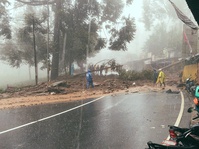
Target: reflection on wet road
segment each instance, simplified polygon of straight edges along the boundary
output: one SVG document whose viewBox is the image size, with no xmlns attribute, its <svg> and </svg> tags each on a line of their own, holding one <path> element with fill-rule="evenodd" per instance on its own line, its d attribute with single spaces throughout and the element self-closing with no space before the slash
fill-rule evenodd
<svg viewBox="0 0 199 149">
<path fill-rule="evenodd" d="M 4 149 L 132 149 L 145 148 L 146 142 L 150 140 L 158 142 L 167 137 L 167 124 L 174 124 L 180 108 L 180 94 L 152 93 L 139 94 L 133 94 L 112 96 L 96 99 L 91 99 L 59 104 L 38 106 L 8 110 L 0 110 L 0 116 L 1 120 L 0 125 L 0 148 Z M 154 134 L 153 138 L 151 134 Z"/>
</svg>

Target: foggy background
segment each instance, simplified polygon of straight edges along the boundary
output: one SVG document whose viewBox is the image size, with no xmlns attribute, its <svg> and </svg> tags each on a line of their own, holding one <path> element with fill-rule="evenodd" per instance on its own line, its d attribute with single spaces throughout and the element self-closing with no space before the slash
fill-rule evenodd
<svg viewBox="0 0 199 149">
<path fill-rule="evenodd" d="M 112 59 L 114 58 L 117 62 L 122 64 L 128 61 L 136 60 L 140 58 L 140 53 L 141 55 L 143 45 L 145 41 L 147 38 L 148 34 L 145 30 L 143 23 L 140 22 L 140 19 L 143 12 L 142 11 L 143 8 L 142 7 L 143 0 L 134 0 L 133 2 L 133 6 L 126 8 L 126 11 L 123 13 L 127 16 L 129 15 L 135 18 L 136 29 L 135 38 L 127 47 L 128 49 L 128 51 L 113 51 L 106 49 L 101 50 L 95 57 L 91 58 L 89 58 L 89 62 L 94 64 L 101 60 L 106 59 Z"/>
<path fill-rule="evenodd" d="M 136 35 L 134 40 L 128 46 L 128 51 L 113 51 L 105 49 L 101 50 L 95 57 L 89 58 L 88 63 L 92 63 L 94 64 L 104 59 L 111 59 L 115 58 L 118 63 L 122 63 L 129 60 L 138 59 L 141 52 L 142 44 L 145 37 L 146 40 L 146 34 L 144 34 L 144 29 L 143 25 L 140 21 L 139 23 L 139 18 L 141 17 L 142 9 L 142 0 L 134 0 L 133 5 L 132 7 L 125 9 L 127 10 L 123 13 L 129 16 L 129 14 L 135 18 L 136 24 Z M 14 85 L 15 83 L 19 84 L 19 85 L 24 83 L 22 82 L 27 80 L 32 79 L 34 82 L 34 78 L 35 70 L 33 66 L 31 69 L 31 79 L 28 72 L 30 70 L 29 69 L 28 65 L 24 65 L 17 69 L 10 66 L 5 63 L 7 62 L 0 61 L 0 66 L 1 70 L 0 77 L 1 78 L 0 83 L 0 88 L 4 88 L 8 85 Z M 38 69 L 38 77 L 40 78 L 44 78 L 48 75 L 46 70 L 42 71 L 43 70 Z M 17 16 L 16 12 L 10 12 L 12 13 L 10 14 Z M 11 5 L 10 7 L 11 11 L 14 6 L 12 5 Z M 17 12 L 20 12 L 20 8 L 16 10 L 18 11 Z M 17 23 L 16 22 L 15 21 L 12 25 Z M 17 22 L 20 23 L 20 20 Z"/>
<path fill-rule="evenodd" d="M 145 30 L 144 25 L 140 20 L 142 15 L 143 11 L 142 5 L 144 1 L 148 1 L 146 0 L 134 0 L 132 6 L 130 7 L 126 7 L 124 13 L 127 17 L 129 14 L 130 16 L 135 18 L 136 31 L 134 40 L 130 43 L 129 43 L 127 47 L 129 49 L 126 51 L 113 51 L 106 49 L 101 50 L 100 52 L 95 55 L 97 56 L 88 59 L 88 63 L 90 63 L 94 64 L 104 59 L 115 59 L 117 63 L 122 64 L 123 64 L 128 61 L 138 60 L 142 57 L 143 53 L 143 46 L 145 42 L 148 37 L 150 32 Z M 13 68 L 2 61 L 0 61 L 0 69 L 1 67 L 0 76 L 0 88 L 4 88 L 8 85 L 14 85 L 15 83 L 20 84 L 24 83 L 23 82 L 31 79 L 34 83 L 35 75 L 35 70 L 32 66 L 30 70 L 31 74 L 30 76 L 29 73 L 29 69 L 28 65 L 24 65 L 19 68 L 20 69 Z M 48 75 L 47 74 L 46 68 L 43 72 L 39 68 L 38 70 L 38 77 L 39 79 L 44 78 Z M 20 12 L 20 8 L 18 9 L 12 9 L 15 10 L 11 12 L 13 19 L 16 15 L 17 17 L 17 12 Z M 16 21 L 11 25 L 16 24 L 20 24 L 20 21 Z M 15 6 L 11 5 L 10 10 Z M 173 2 L 177 1 L 178 0 L 173 0 Z M 10 1 L 14 2 L 14 0 Z M 106 34 L 108 33 L 103 33 Z"/>
</svg>

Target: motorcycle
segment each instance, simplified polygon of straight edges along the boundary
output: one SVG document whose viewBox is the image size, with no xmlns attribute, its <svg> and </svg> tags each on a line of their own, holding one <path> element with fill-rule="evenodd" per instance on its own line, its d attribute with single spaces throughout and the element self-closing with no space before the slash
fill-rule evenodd
<svg viewBox="0 0 199 149">
<path fill-rule="evenodd" d="M 145 149 L 199 149 L 199 124 L 195 124 L 197 125 L 194 125 L 190 128 L 182 128 L 175 126 L 169 125 L 169 131 L 170 139 L 168 140 L 164 140 L 161 144 L 150 142 L 152 141 L 147 142 L 148 148 Z M 190 113 L 192 112 L 196 109 L 192 107 L 188 109 L 189 114 Z M 194 120 L 199 118 L 199 114 L 197 112 L 197 116 L 192 119 Z"/>
<path fill-rule="evenodd" d="M 192 94 L 190 95 L 194 96 L 196 87 L 195 82 L 194 80 L 191 80 L 191 78 L 187 78 L 185 84 L 185 88 L 189 94 Z"/>
<path fill-rule="evenodd" d="M 197 84 L 195 91 L 195 96 L 194 94 L 195 98 L 194 97 L 193 101 L 195 105 L 195 109 L 199 114 L 199 86 Z"/>
</svg>

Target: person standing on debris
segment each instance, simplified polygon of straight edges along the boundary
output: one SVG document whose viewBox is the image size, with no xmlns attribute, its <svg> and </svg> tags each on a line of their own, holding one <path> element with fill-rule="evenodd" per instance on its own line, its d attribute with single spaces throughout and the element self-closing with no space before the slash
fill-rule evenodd
<svg viewBox="0 0 199 149">
<path fill-rule="evenodd" d="M 92 75 L 90 70 L 89 68 L 86 74 L 87 85 L 86 83 L 87 90 L 90 86 L 93 88 L 93 86 L 94 88 Z"/>
<path fill-rule="evenodd" d="M 165 88 L 165 75 L 163 71 L 161 70 L 163 69 L 159 69 L 159 72 L 158 77 L 156 83 L 156 84 L 160 83 L 160 88 L 162 85 L 163 84 Z"/>
<path fill-rule="evenodd" d="M 104 75 L 102 73 L 102 72 L 104 69 L 104 65 L 103 63 L 100 67 L 100 76 Z"/>
<path fill-rule="evenodd" d="M 96 74 L 97 75 L 99 75 L 99 68 L 100 70 L 99 65 L 96 65 L 96 70 L 95 68 Z"/>
<path fill-rule="evenodd" d="M 153 77 L 154 81 L 154 85 L 156 83 L 158 76 L 158 71 L 157 73 L 156 69 L 154 69 Z"/>
<path fill-rule="evenodd" d="M 107 76 L 108 71 L 108 67 L 105 67 L 105 76 Z"/>
<path fill-rule="evenodd" d="M 71 66 L 71 74 L 69 75 L 73 75 L 74 73 L 74 63 L 72 63 Z"/>
</svg>

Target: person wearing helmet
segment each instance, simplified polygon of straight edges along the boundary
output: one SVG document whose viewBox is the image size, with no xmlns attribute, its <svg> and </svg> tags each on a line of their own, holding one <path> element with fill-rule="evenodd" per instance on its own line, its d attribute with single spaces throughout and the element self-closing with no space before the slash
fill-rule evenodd
<svg viewBox="0 0 199 149">
<path fill-rule="evenodd" d="M 90 86 L 93 88 L 93 86 L 94 88 L 92 75 L 90 70 L 89 68 L 86 74 L 87 85 L 86 83 L 87 90 Z"/>
<path fill-rule="evenodd" d="M 163 84 L 165 88 L 165 75 L 163 71 L 161 70 L 163 69 L 159 69 L 159 72 L 156 84 L 160 83 L 160 88 Z"/>
</svg>

